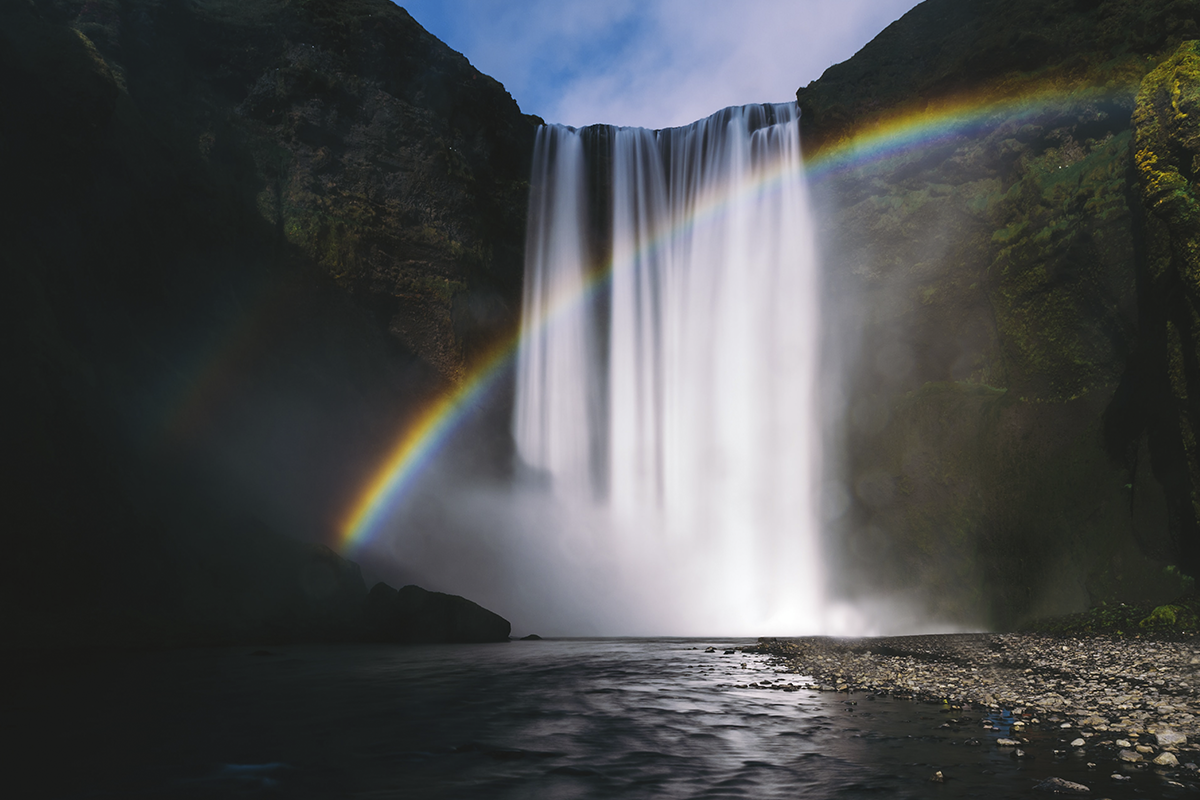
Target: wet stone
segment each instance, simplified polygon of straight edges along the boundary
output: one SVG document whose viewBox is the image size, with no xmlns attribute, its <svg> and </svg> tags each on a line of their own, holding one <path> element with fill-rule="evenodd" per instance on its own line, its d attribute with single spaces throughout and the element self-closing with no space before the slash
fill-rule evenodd
<svg viewBox="0 0 1200 800">
<path fill-rule="evenodd" d="M 1056 777 L 1051 777 L 1039 783 L 1034 787 L 1035 791 L 1046 792 L 1058 794 L 1077 796 L 1090 795 L 1092 791 L 1088 786 Z"/>
<path fill-rule="evenodd" d="M 1175 747 L 1187 744 L 1187 737 L 1185 734 L 1171 730 L 1163 730 L 1156 734 L 1156 738 L 1157 744 L 1161 747 Z"/>
</svg>

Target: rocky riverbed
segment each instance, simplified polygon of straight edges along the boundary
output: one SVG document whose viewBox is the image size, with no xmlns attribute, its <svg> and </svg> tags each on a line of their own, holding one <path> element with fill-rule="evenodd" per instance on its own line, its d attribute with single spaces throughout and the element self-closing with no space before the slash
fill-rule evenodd
<svg viewBox="0 0 1200 800">
<path fill-rule="evenodd" d="M 942 703 L 960 714 L 942 726 L 956 726 L 967 720 L 992 728 L 1003 724 L 1006 730 L 995 746 L 1010 747 L 1018 758 L 1032 737 L 1054 732 L 1057 753 L 1085 754 L 1090 767 L 1152 768 L 1178 771 L 1180 776 L 1195 777 L 1200 753 L 1200 640 L 1164 641 L 1094 637 L 1067 638 L 1032 634 L 952 634 L 861 639 L 808 638 L 764 641 L 756 649 L 776 657 L 778 669 L 801 676 L 795 681 L 776 681 L 773 688 L 881 695 Z M 967 743 L 978 743 L 964 727 Z"/>
</svg>

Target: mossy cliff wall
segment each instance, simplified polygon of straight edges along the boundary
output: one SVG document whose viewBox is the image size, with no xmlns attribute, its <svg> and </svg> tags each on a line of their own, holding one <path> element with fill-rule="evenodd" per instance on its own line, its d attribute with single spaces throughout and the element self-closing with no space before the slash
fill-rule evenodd
<svg viewBox="0 0 1200 800">
<path fill-rule="evenodd" d="M 927 0 L 854 56 L 798 92 L 826 267 L 830 369 L 825 401 L 834 428 L 829 451 L 845 453 L 824 493 L 830 545 L 847 594 L 900 594 L 949 621 L 1002 626 L 1103 601 L 1159 598 L 1182 589 L 1167 564 L 1198 570 L 1191 498 L 1198 484 L 1186 436 L 1190 407 L 1182 391 L 1196 355 L 1189 336 L 1196 325 L 1182 294 L 1153 274 L 1184 275 L 1190 223 L 1142 211 L 1145 192 L 1135 170 L 1135 152 L 1143 151 L 1142 96 L 1182 41 L 1200 36 L 1200 4 L 1181 2 L 1059 2 Z M 889 131 L 915 133 L 910 145 L 868 157 L 861 144 Z M 1175 406 L 1165 407 L 1139 387 L 1147 368 L 1174 391 Z M 1169 149 L 1187 176 L 1179 132 L 1169 132 Z M 1147 349 L 1161 367 L 1147 367 Z"/>
<path fill-rule="evenodd" d="M 1183 43 L 1172 56 L 1148 74 L 1140 88 L 1133 117 L 1136 184 L 1143 205 L 1139 220 L 1145 243 L 1139 275 L 1143 325 L 1134 358 L 1137 367 L 1126 377 L 1127 403 L 1121 426 L 1113 426 L 1114 443 L 1129 446 L 1130 433 L 1141 430 L 1150 438 L 1155 476 L 1168 491 L 1172 544 L 1192 571 L 1200 562 L 1200 450 L 1196 447 L 1200 421 L 1200 198 L 1198 187 L 1200 160 L 1200 44 L 1192 41 Z"/>
<path fill-rule="evenodd" d="M 386 0 L 15 0 L 0 5 L 0 168 L 7 202 L 0 223 L 4 267 L 5 457 L 16 468 L 5 483 L 5 642 L 78 642 L 118 638 L 180 640 L 252 635 L 274 618 L 294 633 L 309 629 L 292 618 L 295 576 L 266 574 L 297 559 L 290 541 L 332 541 L 338 519 L 416 404 L 460 380 L 480 350 L 512 330 L 518 317 L 528 171 L 535 126 L 497 82 L 481 74 Z M 504 425 L 479 461 L 504 457 Z"/>
</svg>

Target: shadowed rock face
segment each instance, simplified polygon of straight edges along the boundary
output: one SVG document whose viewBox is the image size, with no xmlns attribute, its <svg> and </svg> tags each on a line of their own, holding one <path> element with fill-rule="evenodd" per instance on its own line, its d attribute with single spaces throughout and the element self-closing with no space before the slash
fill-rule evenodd
<svg viewBox="0 0 1200 800">
<path fill-rule="evenodd" d="M 465 598 L 438 592 L 431 592 L 414 585 L 407 585 L 397 591 L 383 582 L 372 587 L 368 599 L 368 616 L 373 634 L 382 640 L 406 643 L 480 643 L 508 641 L 512 626 L 507 620 Z"/>
<path fill-rule="evenodd" d="M 7 460 L 20 474 L 4 486 L 9 576 L 3 583 L 9 642 L 217 641 L 279 630 L 285 638 L 329 638 L 339 592 L 315 601 L 312 570 L 292 566 L 295 540 L 330 541 L 338 519 L 416 405 L 461 379 L 481 349 L 510 332 L 518 317 L 528 166 L 536 120 L 522 115 L 508 94 L 386 0 L 222 1 L 19 0 L 0 6 L 0 152 L 8 210 L 0 222 L 8 286 L 1 296 L 6 402 L 2 433 Z M 502 470 L 510 448 L 502 421 L 491 438 L 480 437 L 476 462 Z M 491 413 L 506 419 L 503 401 Z"/>
<path fill-rule="evenodd" d="M 826 394 L 829 416 L 840 420 L 830 451 L 847 453 L 826 496 L 833 534 L 829 549 L 845 568 L 847 593 L 911 591 L 919 603 L 950 619 L 1002 626 L 1104 600 L 1163 598 L 1184 588 L 1167 563 L 1198 571 L 1190 497 L 1199 488 L 1177 447 L 1182 409 L 1166 409 L 1166 318 L 1183 320 L 1183 301 L 1157 289 L 1146 264 L 1185 241 L 1187 225 L 1142 224 L 1143 195 L 1133 159 L 1143 137 L 1133 112 L 1142 80 L 1184 40 L 1199 35 L 1200 7 L 1171 2 L 1008 2 L 928 0 L 891 26 L 857 55 L 798 92 L 825 257 L 832 363 L 848 363 L 841 385 Z M 916 123 L 915 145 L 874 159 L 854 159 L 846 145 L 898 120 Z"/>
</svg>

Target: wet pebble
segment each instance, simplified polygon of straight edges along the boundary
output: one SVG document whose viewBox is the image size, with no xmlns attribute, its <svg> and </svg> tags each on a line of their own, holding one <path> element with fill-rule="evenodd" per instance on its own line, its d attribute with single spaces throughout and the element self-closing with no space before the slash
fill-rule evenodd
<svg viewBox="0 0 1200 800">
<path fill-rule="evenodd" d="M 1166 749 L 1189 770 L 1200 754 L 1200 641 L 1175 642 L 1097 637 L 1060 638 L 1033 634 L 947 634 L 865 639 L 836 639 L 817 637 L 776 641 L 759 646 L 776 658 L 778 667 L 807 677 L 801 687 L 849 693 L 862 692 L 937 703 L 961 716 L 959 709 L 984 710 L 969 724 L 1013 743 L 1003 746 L 1016 748 L 1023 729 L 1077 732 L 1060 739 L 1074 748 L 1085 747 L 1093 762 L 1156 763 Z M 965 745 L 979 744 L 979 739 L 967 739 Z M 942 719 L 938 725 L 957 725 Z"/>
</svg>

